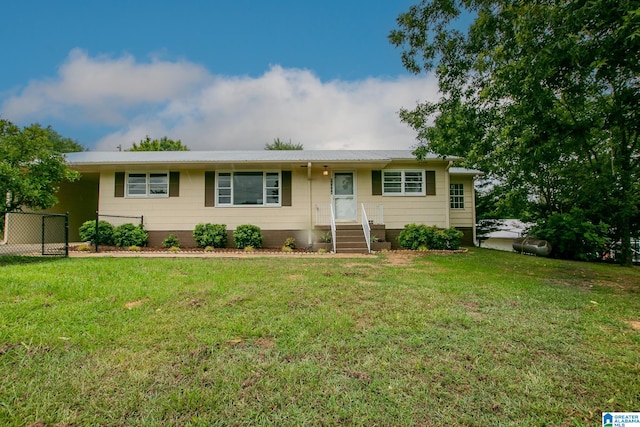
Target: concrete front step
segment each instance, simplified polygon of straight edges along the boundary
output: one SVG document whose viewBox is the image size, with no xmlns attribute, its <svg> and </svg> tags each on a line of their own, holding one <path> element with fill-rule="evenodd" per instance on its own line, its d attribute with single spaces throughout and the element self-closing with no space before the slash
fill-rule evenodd
<svg viewBox="0 0 640 427">
<path fill-rule="evenodd" d="M 368 253 L 366 247 L 364 249 L 356 248 L 341 248 L 343 249 L 336 248 L 336 253 L 353 253 L 364 254 Z"/>
<path fill-rule="evenodd" d="M 336 226 L 336 252 L 341 253 L 367 253 L 367 248 L 362 226 L 361 224 L 356 223 L 342 224 L 338 223 Z M 377 226 L 379 230 L 381 226 Z"/>
<path fill-rule="evenodd" d="M 356 225 L 354 226 L 341 226 L 336 229 L 336 252 L 341 253 L 367 253 L 367 247 L 364 235 L 361 226 Z"/>
</svg>

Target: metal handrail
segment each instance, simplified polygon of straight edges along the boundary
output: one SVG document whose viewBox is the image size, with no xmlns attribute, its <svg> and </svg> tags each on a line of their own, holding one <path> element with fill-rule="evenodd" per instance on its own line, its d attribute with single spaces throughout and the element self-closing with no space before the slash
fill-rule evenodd
<svg viewBox="0 0 640 427">
<path fill-rule="evenodd" d="M 365 207 L 364 203 L 361 204 L 362 216 L 362 227 L 365 239 L 367 246 L 367 252 L 370 253 L 371 251 L 371 230 L 367 216 Z"/>
<path fill-rule="evenodd" d="M 336 253 L 336 226 L 334 208 L 332 203 L 330 206 L 330 210 L 331 214 L 330 221 L 332 237 L 333 253 Z"/>
</svg>

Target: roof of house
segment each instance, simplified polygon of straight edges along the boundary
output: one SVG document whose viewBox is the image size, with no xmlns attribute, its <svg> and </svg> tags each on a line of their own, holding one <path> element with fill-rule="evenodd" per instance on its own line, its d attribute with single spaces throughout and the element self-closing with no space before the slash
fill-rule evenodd
<svg viewBox="0 0 640 427">
<path fill-rule="evenodd" d="M 484 172 L 481 171 L 476 169 L 471 169 L 459 167 L 451 167 L 449 170 L 450 174 L 457 175 L 474 175 L 472 176 L 480 175 L 484 175 Z"/>
<path fill-rule="evenodd" d="M 150 164 L 170 164 L 237 163 L 283 163 L 300 162 L 343 163 L 354 162 L 387 163 L 394 161 L 416 161 L 412 150 L 252 150 L 237 150 L 235 151 L 113 151 L 108 152 L 90 151 L 69 153 L 65 154 L 68 163 L 73 166 L 133 165 Z M 457 167 L 450 167 L 450 173 L 454 175 L 484 175 L 482 171 Z M 424 160 L 456 161 L 461 157 L 451 156 L 442 157 L 435 154 L 428 154 Z"/>
<path fill-rule="evenodd" d="M 223 163 L 288 162 L 344 162 L 359 161 L 386 162 L 394 160 L 416 160 L 415 156 L 411 150 L 258 150 L 250 151 L 238 150 L 236 151 L 145 151 L 103 152 L 91 151 L 71 153 L 66 154 L 67 162 L 72 165 L 88 165 L 162 163 L 197 163 L 210 162 Z M 430 153 L 425 159 L 457 160 L 461 158 L 453 156 L 442 157 Z"/>
</svg>

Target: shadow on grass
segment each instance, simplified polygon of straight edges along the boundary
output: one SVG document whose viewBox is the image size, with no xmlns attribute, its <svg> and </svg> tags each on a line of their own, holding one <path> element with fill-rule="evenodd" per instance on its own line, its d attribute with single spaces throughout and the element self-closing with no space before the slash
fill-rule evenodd
<svg viewBox="0 0 640 427">
<path fill-rule="evenodd" d="M 7 255 L 0 255 L 0 266 L 27 264 L 43 263 L 57 261 L 63 259 L 62 257 L 29 256 Z"/>
</svg>

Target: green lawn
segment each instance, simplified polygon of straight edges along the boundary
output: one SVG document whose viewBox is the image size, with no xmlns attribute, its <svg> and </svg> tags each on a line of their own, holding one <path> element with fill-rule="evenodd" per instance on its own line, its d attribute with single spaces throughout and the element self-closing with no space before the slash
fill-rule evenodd
<svg viewBox="0 0 640 427">
<path fill-rule="evenodd" d="M 0 425 L 74 426 L 211 425 L 601 425 L 601 411 L 640 411 L 640 269 L 559 261 L 477 249 L 451 256 L 424 255 L 398 262 L 392 254 L 352 259 L 321 257 L 166 259 L 124 258 L 76 258 L 56 260 L 0 260 Z"/>
</svg>

